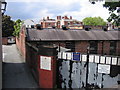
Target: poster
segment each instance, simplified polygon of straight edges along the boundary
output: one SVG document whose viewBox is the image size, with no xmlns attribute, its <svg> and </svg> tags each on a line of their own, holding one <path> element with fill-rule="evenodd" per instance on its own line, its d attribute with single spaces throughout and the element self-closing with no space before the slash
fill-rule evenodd
<svg viewBox="0 0 120 90">
<path fill-rule="evenodd" d="M 62 59 L 67 59 L 67 56 L 66 52 L 63 52 L 62 55 Z"/>
<path fill-rule="evenodd" d="M 70 60 L 72 59 L 72 53 L 67 53 L 67 59 Z"/>
<path fill-rule="evenodd" d="M 99 56 L 95 55 L 95 63 L 99 63 Z"/>
<path fill-rule="evenodd" d="M 89 55 L 89 62 L 94 62 L 94 55 Z"/>
<path fill-rule="evenodd" d="M 82 61 L 87 61 L 87 55 L 82 55 Z"/>
<path fill-rule="evenodd" d="M 61 52 L 58 52 L 58 58 L 61 59 Z"/>
<path fill-rule="evenodd" d="M 106 57 L 106 64 L 111 64 L 111 57 Z"/>
<path fill-rule="evenodd" d="M 98 73 L 110 74 L 110 65 L 98 64 Z"/>
<path fill-rule="evenodd" d="M 113 58 L 112 59 L 112 65 L 116 65 L 117 63 L 117 58 L 115 57 Z"/>
<path fill-rule="evenodd" d="M 102 55 L 100 59 L 100 63 L 106 64 L 105 63 L 105 57 L 103 56 Z"/>
<path fill-rule="evenodd" d="M 118 65 L 120 65 L 120 58 L 118 58 Z"/>
<path fill-rule="evenodd" d="M 51 57 L 44 56 L 40 56 L 40 69 L 49 70 L 51 70 Z"/>
</svg>

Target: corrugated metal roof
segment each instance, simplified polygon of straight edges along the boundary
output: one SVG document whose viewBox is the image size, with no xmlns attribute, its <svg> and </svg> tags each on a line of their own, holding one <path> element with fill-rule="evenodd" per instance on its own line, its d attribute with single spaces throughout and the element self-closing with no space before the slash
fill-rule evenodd
<svg viewBox="0 0 120 90">
<path fill-rule="evenodd" d="M 120 31 L 111 31 L 95 30 L 86 31 L 84 30 L 60 30 L 56 29 L 58 30 L 53 29 L 39 30 L 33 30 L 29 29 L 28 31 L 28 35 L 27 39 L 30 41 L 40 41 L 38 40 L 45 41 L 63 41 L 76 40 L 74 41 L 79 40 L 120 40 L 120 36 L 118 35 L 120 35 Z"/>
</svg>

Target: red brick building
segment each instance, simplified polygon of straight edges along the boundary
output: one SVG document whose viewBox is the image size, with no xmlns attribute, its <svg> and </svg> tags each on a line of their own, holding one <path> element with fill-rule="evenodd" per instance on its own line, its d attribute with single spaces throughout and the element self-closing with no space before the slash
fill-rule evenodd
<svg viewBox="0 0 120 90">
<path fill-rule="evenodd" d="M 45 29 L 41 30 L 30 30 L 32 29 L 28 30 L 28 34 L 29 36 L 27 40 L 31 42 L 31 40 L 33 44 L 37 46 L 37 45 L 36 41 L 37 42 L 48 45 L 54 45 L 58 47 L 59 49 L 59 51 L 61 51 L 59 47 L 64 47 L 62 48 L 70 49 L 70 51 L 74 52 L 87 53 L 87 48 L 89 45 L 90 49 L 90 53 L 93 54 L 111 55 L 120 55 L 120 36 L 119 38 L 120 31 L 113 31 L 95 30 L 85 31 L 87 30 L 67 30 L 57 29 L 43 30 Z"/>
<path fill-rule="evenodd" d="M 68 17 L 67 16 L 61 17 L 62 16 L 57 16 L 57 21 L 56 19 L 57 23 L 57 28 L 62 28 L 63 25 L 71 29 L 73 29 L 77 28 L 78 29 L 77 27 L 82 27 L 79 29 L 83 29 L 82 26 L 83 28 L 82 22 L 74 19 L 73 20 L 72 16 Z"/>
<path fill-rule="evenodd" d="M 40 22 L 40 23 L 43 29 L 44 28 L 52 28 L 56 26 L 56 20 L 54 19 L 50 19 L 48 15 L 47 19 L 43 18 Z"/>
<path fill-rule="evenodd" d="M 58 51 L 59 51 L 63 50 L 61 48 L 69 49 L 69 51 L 74 52 L 87 53 L 87 48 L 89 45 L 90 49 L 90 53 L 93 54 L 111 55 L 120 55 L 120 39 L 119 34 L 120 36 L 120 31 L 118 30 L 105 31 L 103 30 L 92 30 L 88 31 L 84 30 L 71 30 L 53 29 L 45 29 L 39 30 L 35 29 L 31 29 L 25 30 L 27 29 L 23 26 L 21 29 L 20 35 L 19 38 L 16 38 L 16 42 L 17 46 L 21 52 L 24 57 L 25 57 L 26 53 L 26 48 L 25 44 L 26 42 L 29 43 L 34 46 L 45 45 L 53 45 L 58 47 Z"/>
<path fill-rule="evenodd" d="M 57 17 L 56 21 L 55 19 L 49 19 L 49 17 L 46 18 L 48 19 L 43 18 L 40 22 L 40 23 L 43 29 L 44 28 L 50 28 L 54 27 L 58 28 L 62 28 L 62 26 L 65 26 L 71 29 L 83 29 L 83 26 L 81 21 L 76 20 L 71 17 L 73 16 L 68 17 L 66 16 L 60 17 L 62 16 L 57 16 Z"/>
</svg>

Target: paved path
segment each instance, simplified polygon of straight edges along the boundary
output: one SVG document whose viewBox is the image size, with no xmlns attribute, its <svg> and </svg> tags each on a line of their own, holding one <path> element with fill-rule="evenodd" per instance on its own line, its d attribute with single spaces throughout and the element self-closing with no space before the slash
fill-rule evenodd
<svg viewBox="0 0 120 90">
<path fill-rule="evenodd" d="M 30 71 L 25 63 L 24 58 L 23 60 L 17 49 L 15 44 L 11 45 L 3 45 L 3 61 L 4 59 L 3 68 L 3 88 L 37 88 L 38 86 L 33 77 Z"/>
</svg>

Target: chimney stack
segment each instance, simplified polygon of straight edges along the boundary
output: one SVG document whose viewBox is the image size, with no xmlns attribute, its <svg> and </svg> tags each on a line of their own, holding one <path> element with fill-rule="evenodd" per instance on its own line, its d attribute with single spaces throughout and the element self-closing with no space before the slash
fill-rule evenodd
<svg viewBox="0 0 120 90">
<path fill-rule="evenodd" d="M 64 16 L 64 19 L 68 19 L 68 17 L 66 16 Z"/>
<path fill-rule="evenodd" d="M 57 20 L 61 20 L 61 16 L 57 16 Z"/>
<path fill-rule="evenodd" d="M 70 19 L 72 19 L 72 16 L 70 16 Z"/>
<path fill-rule="evenodd" d="M 49 20 L 49 16 L 47 16 L 47 20 Z"/>
</svg>

